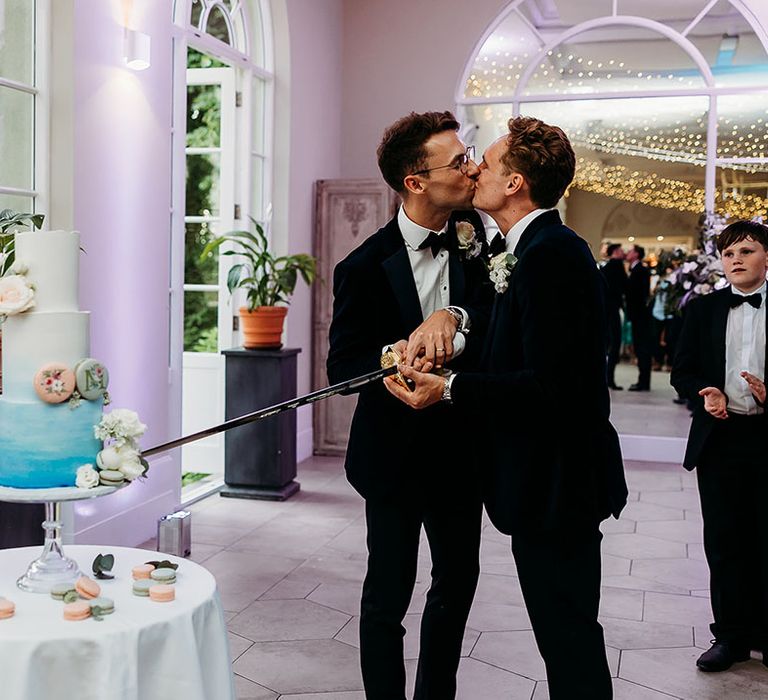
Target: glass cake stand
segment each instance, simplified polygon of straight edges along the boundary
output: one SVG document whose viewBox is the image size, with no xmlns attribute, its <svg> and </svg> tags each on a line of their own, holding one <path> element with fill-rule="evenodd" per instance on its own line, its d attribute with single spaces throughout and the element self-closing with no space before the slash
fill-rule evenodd
<svg viewBox="0 0 768 700">
<path fill-rule="evenodd" d="M 73 583 L 82 575 L 78 565 L 75 561 L 66 557 L 61 540 L 60 503 L 91 499 L 112 494 L 128 484 L 118 486 L 99 486 L 92 489 L 82 489 L 74 487 L 67 487 L 43 489 L 25 489 L 6 487 L 0 487 L 0 501 L 18 503 L 45 504 L 45 519 L 42 525 L 45 532 L 44 548 L 39 558 L 31 562 L 25 574 L 17 580 L 17 586 L 24 591 L 39 593 L 49 593 L 54 585 L 62 583 Z"/>
</svg>

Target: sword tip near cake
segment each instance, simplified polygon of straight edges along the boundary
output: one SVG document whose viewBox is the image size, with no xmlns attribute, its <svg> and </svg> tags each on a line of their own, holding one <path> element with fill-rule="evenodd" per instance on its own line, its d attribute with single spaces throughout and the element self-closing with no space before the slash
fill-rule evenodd
<svg viewBox="0 0 768 700">
<path fill-rule="evenodd" d="M 90 357 L 90 313 L 79 309 L 78 292 L 80 241 L 78 232 L 56 231 L 31 231 L 15 233 L 15 262 L 8 275 L 0 278 L 0 317 L 2 333 L 2 393 L 0 397 L 0 486 L 27 489 L 66 487 L 92 488 L 99 485 L 101 472 L 109 472 L 109 485 L 119 485 L 116 474 L 129 481 L 146 474 L 147 464 L 142 458 L 137 442 L 146 429 L 134 411 L 119 408 L 104 414 L 103 408 L 109 401 L 109 372 L 102 363 Z"/>
</svg>

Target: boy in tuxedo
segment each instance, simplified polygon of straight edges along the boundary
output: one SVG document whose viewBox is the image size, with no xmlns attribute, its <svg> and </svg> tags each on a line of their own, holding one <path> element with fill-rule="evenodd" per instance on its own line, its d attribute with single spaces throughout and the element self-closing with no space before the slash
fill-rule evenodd
<svg viewBox="0 0 768 700">
<path fill-rule="evenodd" d="M 766 320 L 766 274 L 768 270 L 768 228 L 753 221 L 737 221 L 724 229 L 716 242 L 730 286 L 695 300 L 688 307 L 670 381 L 680 394 L 698 400 L 693 416 L 684 463 L 686 470 L 696 467 L 704 527 L 704 548 L 710 571 L 710 591 L 714 622 L 711 627 L 714 638 L 711 648 L 700 656 L 696 665 L 703 671 L 725 671 L 735 662 L 749 660 L 751 646 L 763 650 L 763 663 L 768 665 L 768 468 L 768 423 L 765 412 Z"/>
</svg>

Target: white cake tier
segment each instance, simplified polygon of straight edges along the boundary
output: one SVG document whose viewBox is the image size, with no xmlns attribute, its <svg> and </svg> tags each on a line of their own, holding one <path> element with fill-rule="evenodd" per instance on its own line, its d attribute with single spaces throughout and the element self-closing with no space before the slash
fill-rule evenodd
<svg viewBox="0 0 768 700">
<path fill-rule="evenodd" d="M 28 268 L 25 276 L 35 287 L 35 311 L 40 312 L 69 311 L 79 311 L 78 292 L 80 241 L 79 232 L 55 231 L 32 231 L 15 234 L 15 253 L 17 262 Z"/>
<path fill-rule="evenodd" d="M 39 401 L 34 389 L 33 379 L 40 368 L 52 362 L 63 363 L 73 370 L 76 363 L 89 356 L 90 336 L 90 312 L 69 311 L 46 313 L 30 312 L 8 317 L 3 326 L 2 364 L 3 370 L 3 397 L 13 401 Z"/>
</svg>

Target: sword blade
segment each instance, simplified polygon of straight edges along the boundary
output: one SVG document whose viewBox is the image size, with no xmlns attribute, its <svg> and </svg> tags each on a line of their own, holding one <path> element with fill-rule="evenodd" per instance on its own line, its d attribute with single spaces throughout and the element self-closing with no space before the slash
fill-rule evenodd
<svg viewBox="0 0 768 700">
<path fill-rule="evenodd" d="M 392 366 L 369 373 L 287 401 L 282 402 L 224 422 L 218 425 L 153 447 L 142 451 L 141 456 L 145 458 L 185 445 L 240 426 L 321 400 L 352 389 L 356 389 L 397 373 L 397 366 Z"/>
</svg>

